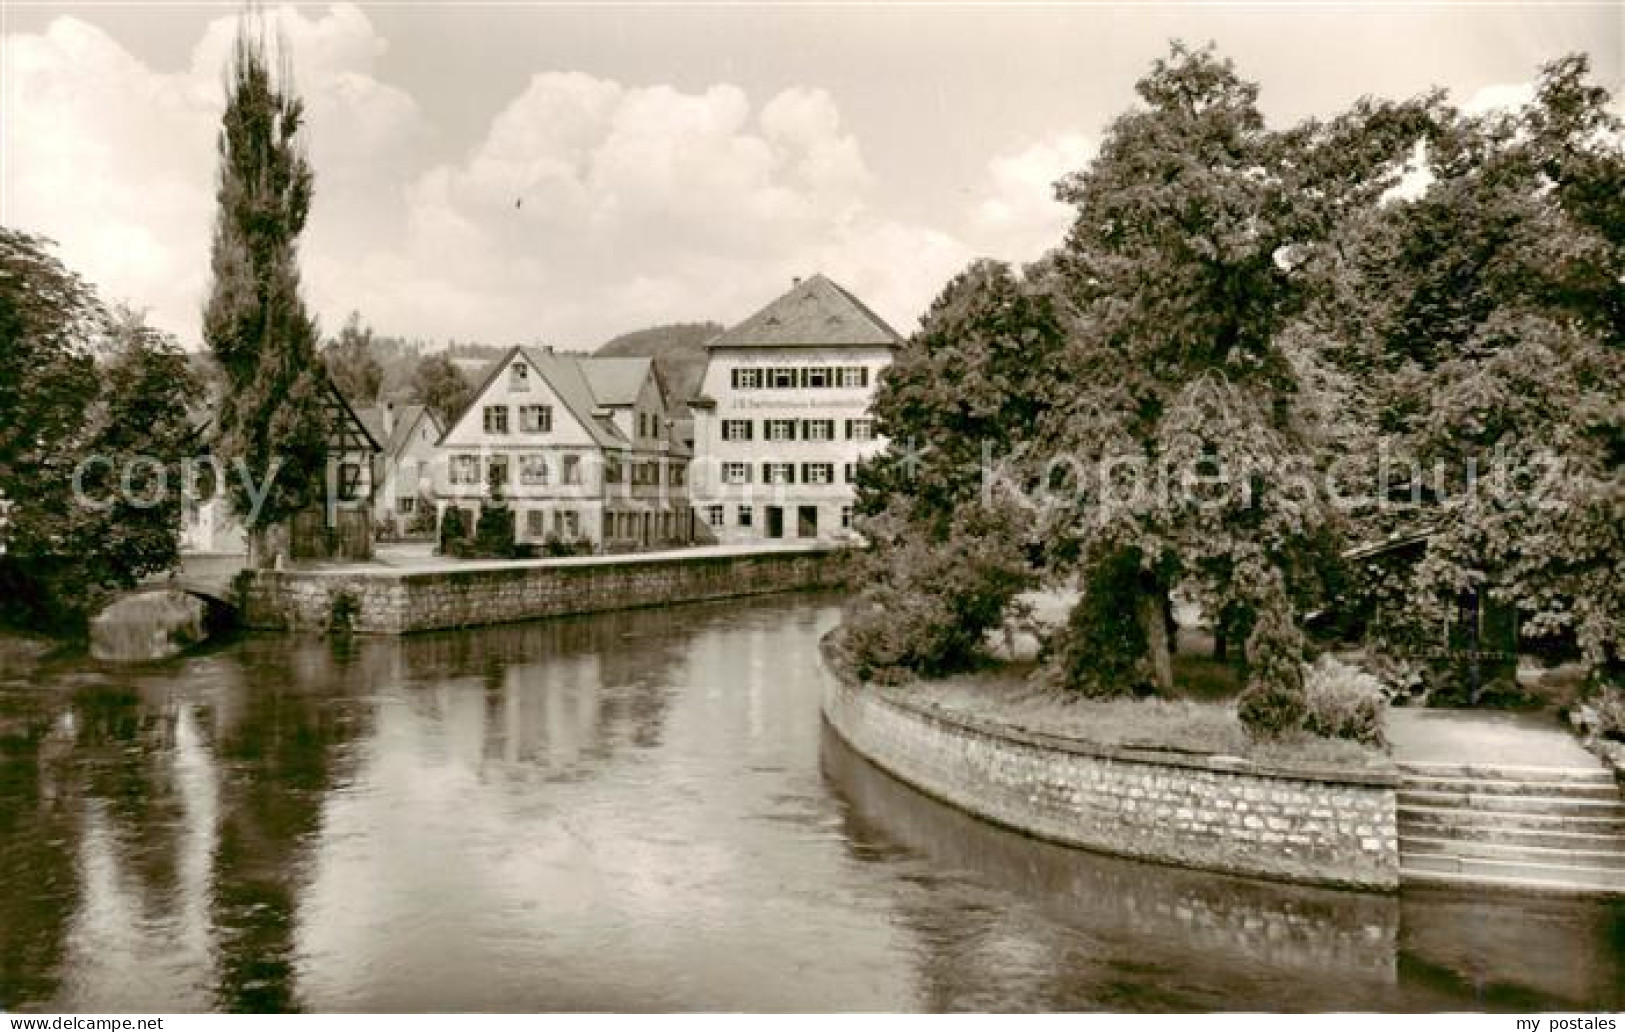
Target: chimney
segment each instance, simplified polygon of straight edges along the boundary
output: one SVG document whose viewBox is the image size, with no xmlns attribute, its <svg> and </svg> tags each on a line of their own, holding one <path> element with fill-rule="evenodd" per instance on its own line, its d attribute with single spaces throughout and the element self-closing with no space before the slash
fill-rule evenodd
<svg viewBox="0 0 1625 1032">
<path fill-rule="evenodd" d="M 387 402 L 384 407 L 382 418 L 382 430 L 383 434 L 386 439 L 392 435 L 394 427 L 394 419 L 395 415 L 393 402 Z"/>
</svg>

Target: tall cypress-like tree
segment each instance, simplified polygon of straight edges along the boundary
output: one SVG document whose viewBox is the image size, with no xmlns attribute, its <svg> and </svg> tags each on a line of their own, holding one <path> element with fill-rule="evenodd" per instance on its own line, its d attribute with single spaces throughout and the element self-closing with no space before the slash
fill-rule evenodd
<svg viewBox="0 0 1625 1032">
<path fill-rule="evenodd" d="M 274 74 L 261 25 L 252 13 L 241 24 L 227 72 L 227 102 L 219 138 L 218 211 L 212 251 L 213 288 L 204 313 L 204 337 L 218 358 L 228 381 L 214 436 L 217 456 L 224 462 L 231 504 L 248 529 L 255 562 L 264 562 L 283 547 L 271 545 L 269 532 L 287 523 L 295 513 L 319 503 L 325 482 L 328 422 L 326 374 L 318 356 L 318 331 L 300 296 L 297 243 L 309 211 L 314 180 L 300 141 L 304 106 L 293 93 L 286 53 Z"/>
</svg>

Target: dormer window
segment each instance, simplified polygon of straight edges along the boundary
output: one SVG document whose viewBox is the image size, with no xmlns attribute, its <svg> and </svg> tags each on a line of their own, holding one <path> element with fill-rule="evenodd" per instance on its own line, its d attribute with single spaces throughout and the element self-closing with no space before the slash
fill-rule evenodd
<svg viewBox="0 0 1625 1032">
<path fill-rule="evenodd" d="M 510 368 L 510 390 L 517 392 L 529 391 L 529 369 L 527 364 L 523 362 L 516 362 Z"/>
</svg>

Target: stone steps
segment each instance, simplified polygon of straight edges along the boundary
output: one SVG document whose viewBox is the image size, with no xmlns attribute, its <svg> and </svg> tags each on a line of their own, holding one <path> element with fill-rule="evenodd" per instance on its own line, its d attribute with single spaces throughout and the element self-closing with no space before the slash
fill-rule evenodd
<svg viewBox="0 0 1625 1032">
<path fill-rule="evenodd" d="M 1519 818 L 1531 827 L 1514 827 L 1499 823 L 1457 819 L 1454 811 L 1428 811 L 1401 810 L 1399 814 L 1399 832 L 1403 838 L 1448 839 L 1514 846 L 1541 847 L 1587 851 L 1604 850 L 1621 841 L 1618 829 L 1595 830 L 1594 824 L 1581 824 L 1577 830 L 1572 823 L 1566 827 L 1561 819 L 1526 816 Z"/>
<path fill-rule="evenodd" d="M 1500 843 L 1468 838 L 1436 838 L 1414 835 L 1407 838 L 1409 857 L 1420 858 L 1443 855 L 1465 860 L 1488 860 L 1512 863 L 1521 862 L 1536 865 L 1577 863 L 1592 866 L 1625 870 L 1625 841 L 1599 835 L 1590 845 L 1595 848 L 1584 848 L 1580 844 L 1555 846 Z"/>
<path fill-rule="evenodd" d="M 1467 874 L 1415 868 L 1402 864 L 1400 870 L 1401 884 L 1423 884 L 1446 885 L 1480 888 L 1488 887 L 1513 891 L 1548 893 L 1568 893 L 1613 896 L 1625 893 L 1625 888 L 1617 886 L 1597 886 L 1564 878 L 1558 879 L 1523 877 L 1507 874 L 1497 876 L 1478 873 Z"/>
<path fill-rule="evenodd" d="M 1530 890 L 1625 894 L 1625 807 L 1611 773 L 1605 769 L 1429 764 L 1400 764 L 1402 783 L 1397 797 L 1401 882 L 1472 884 Z"/>
<path fill-rule="evenodd" d="M 1404 780 L 1406 790 L 1434 794 L 1464 794 L 1492 792 L 1500 796 L 1521 797 L 1550 795 L 1554 782 L 1542 780 L 1507 780 L 1489 781 L 1484 779 L 1406 774 Z M 1619 802 L 1619 788 L 1604 771 L 1602 778 L 1560 783 L 1563 797 L 1573 799 L 1593 799 Z"/>
<path fill-rule="evenodd" d="M 1428 762 L 1402 762 L 1397 765 L 1407 783 L 1414 779 L 1444 778 L 1458 780 L 1468 780 L 1478 783 L 1533 782 L 1547 785 L 1562 784 L 1614 784 L 1614 779 L 1609 771 L 1601 767 L 1566 767 L 1432 763 Z"/>
<path fill-rule="evenodd" d="M 1401 826 L 1407 823 L 1436 825 L 1445 824 L 1460 828 L 1508 829 L 1545 832 L 1566 831 L 1594 834 L 1625 834 L 1625 818 L 1603 814 L 1567 813 L 1548 813 L 1531 810 L 1493 810 L 1449 805 L 1425 806 L 1402 800 L 1399 804 L 1398 816 Z"/>
<path fill-rule="evenodd" d="M 1399 805 L 1421 808 L 1491 811 L 1497 813 L 1559 815 L 1605 820 L 1625 820 L 1625 804 L 1620 803 L 1617 790 L 1612 798 L 1578 797 L 1562 792 L 1558 794 L 1502 795 L 1494 789 L 1481 789 L 1468 792 L 1440 792 L 1411 790 L 1408 786 L 1401 789 L 1398 796 Z"/>
</svg>

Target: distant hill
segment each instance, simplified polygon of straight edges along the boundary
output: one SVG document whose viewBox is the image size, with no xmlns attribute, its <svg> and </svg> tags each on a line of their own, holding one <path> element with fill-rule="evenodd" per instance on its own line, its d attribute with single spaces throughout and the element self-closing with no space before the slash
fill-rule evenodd
<svg viewBox="0 0 1625 1032">
<path fill-rule="evenodd" d="M 620 335 L 600 346 L 595 354 L 608 357 L 653 357 L 674 404 L 684 404 L 697 393 L 706 363 L 705 342 L 723 331 L 724 326 L 711 322 L 662 325 L 639 330 Z"/>
</svg>

